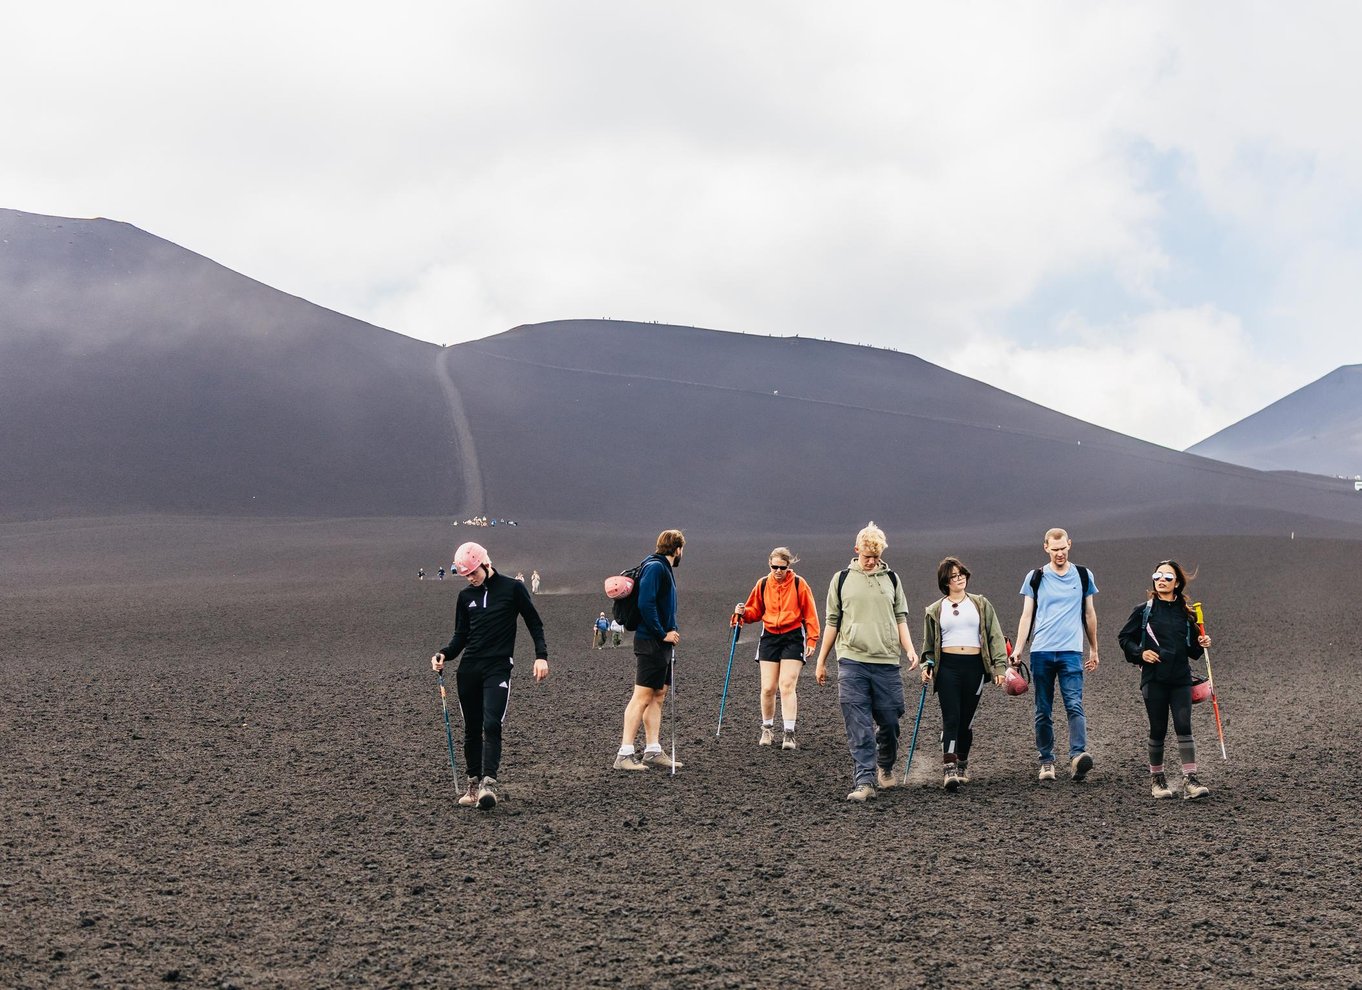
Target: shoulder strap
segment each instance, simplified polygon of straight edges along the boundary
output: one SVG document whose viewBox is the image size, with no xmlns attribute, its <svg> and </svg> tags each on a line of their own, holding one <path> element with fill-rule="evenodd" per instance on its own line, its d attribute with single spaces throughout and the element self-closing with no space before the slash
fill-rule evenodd
<svg viewBox="0 0 1362 990">
<path fill-rule="evenodd" d="M 1088 596 L 1090 585 L 1090 577 L 1088 569 L 1080 565 L 1075 565 L 1079 573 L 1081 586 L 1081 601 L 1085 601 Z"/>
<path fill-rule="evenodd" d="M 1148 626 L 1153 604 L 1152 599 L 1147 599 L 1143 609 L 1142 623 L 1141 628 L 1141 637 L 1139 647 L 1142 652 L 1144 649 L 1148 633 Z"/>
<path fill-rule="evenodd" d="M 836 586 L 838 610 L 839 614 L 842 612 L 842 590 L 849 573 L 849 569 L 845 569 L 840 572 Z"/>
<path fill-rule="evenodd" d="M 891 581 L 891 584 L 895 592 L 897 592 L 899 583 L 896 572 L 891 569 L 888 569 L 888 573 Z"/>
<path fill-rule="evenodd" d="M 765 612 L 766 601 L 765 598 L 765 592 L 767 581 L 767 577 L 762 577 L 759 582 L 757 592 L 757 596 L 762 605 L 763 613 Z"/>
<path fill-rule="evenodd" d="M 1032 570 L 1029 581 L 1030 589 L 1032 592 L 1032 597 L 1038 601 L 1038 593 L 1042 578 L 1042 568 L 1037 568 Z"/>
</svg>

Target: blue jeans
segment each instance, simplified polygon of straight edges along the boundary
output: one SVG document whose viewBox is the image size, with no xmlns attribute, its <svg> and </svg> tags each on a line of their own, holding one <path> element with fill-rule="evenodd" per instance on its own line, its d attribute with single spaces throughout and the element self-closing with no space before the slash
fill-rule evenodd
<svg viewBox="0 0 1362 990">
<path fill-rule="evenodd" d="M 1086 751 L 1086 721 L 1083 706 L 1083 671 L 1081 651 L 1039 652 L 1032 651 L 1030 656 L 1035 696 L 1035 737 L 1040 763 L 1054 763 L 1054 734 L 1052 718 L 1055 680 L 1057 676 L 1068 722 L 1070 759 Z"/>
<path fill-rule="evenodd" d="M 897 664 L 870 664 L 841 658 L 838 663 L 838 693 L 846 730 L 849 750 L 853 760 L 853 785 L 876 784 L 876 765 L 889 772 L 896 761 L 900 731 L 899 722 L 905 711 L 904 693 L 901 670 Z"/>
</svg>

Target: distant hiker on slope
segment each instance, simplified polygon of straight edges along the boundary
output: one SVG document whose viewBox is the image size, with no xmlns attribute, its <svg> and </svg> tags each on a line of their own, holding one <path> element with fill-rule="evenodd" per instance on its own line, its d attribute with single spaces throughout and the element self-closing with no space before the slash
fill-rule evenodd
<svg viewBox="0 0 1362 990">
<path fill-rule="evenodd" d="M 447 659 L 462 656 L 456 675 L 457 691 L 465 728 L 464 751 L 469 783 L 467 792 L 457 800 L 460 805 L 490 809 L 498 802 L 497 779 L 502 752 L 503 723 L 507 714 L 518 615 L 522 619 L 534 643 L 533 681 L 542 682 L 549 674 L 543 624 L 524 585 L 495 571 L 485 548 L 472 542 L 461 545 L 454 556 L 454 570 L 469 582 L 459 594 L 455 605 L 455 630 L 448 644 L 431 658 L 432 669 L 440 673 Z"/>
<path fill-rule="evenodd" d="M 838 691 L 853 767 L 854 787 L 846 799 L 860 803 L 877 797 L 876 787 L 888 788 L 894 785 L 893 767 L 897 757 L 900 720 L 906 709 L 900 663 L 905 653 L 913 670 L 920 664 L 908 627 L 908 604 L 899 578 L 881 559 L 887 544 L 885 534 L 872 522 L 858 533 L 852 565 L 832 577 L 827 595 L 825 624 L 815 672 L 819 685 L 827 682 L 826 658 L 835 645 L 838 655 Z"/>
<path fill-rule="evenodd" d="M 538 594 L 540 587 L 540 576 L 536 569 L 532 572 L 531 579 L 531 590 L 533 594 Z"/>
<path fill-rule="evenodd" d="M 1195 743 L 1191 723 L 1193 679 L 1189 660 L 1200 659 L 1211 645 L 1210 636 L 1198 635 L 1195 612 L 1183 594 L 1189 579 L 1175 560 L 1162 560 L 1154 567 L 1147 601 L 1134 607 L 1117 640 L 1128 662 L 1141 667 L 1140 687 L 1149 723 L 1148 758 L 1154 799 L 1171 798 L 1176 794 L 1167 784 L 1163 758 L 1169 717 L 1171 712 L 1183 774 L 1183 798 L 1198 799 L 1207 796 L 1210 790 L 1199 782 Z"/>
<path fill-rule="evenodd" d="M 610 621 L 606 616 L 604 612 L 600 612 L 598 617 L 594 624 L 593 647 L 598 650 L 603 649 L 607 641 L 610 627 Z"/>
<path fill-rule="evenodd" d="M 680 530 L 664 530 L 656 540 L 656 552 L 648 557 L 637 580 L 637 590 L 640 621 L 635 634 L 636 677 L 633 694 L 624 714 L 621 742 L 614 765 L 615 770 L 640 771 L 655 767 L 672 769 L 683 766 L 663 752 L 660 741 L 662 711 L 668 688 L 673 681 L 674 647 L 680 640 L 677 624 L 677 595 L 674 570 L 681 562 L 685 540 Z M 635 754 L 635 739 L 641 724 L 644 730 L 646 745 L 641 761 Z"/>
<path fill-rule="evenodd" d="M 794 573 L 792 565 L 798 561 L 787 547 L 777 547 L 768 554 L 769 575 L 757 581 L 745 604 L 735 607 L 733 621 L 738 624 L 759 622 L 763 624 L 756 651 L 760 674 L 760 706 L 762 725 L 758 745 L 772 746 L 777 685 L 779 689 L 783 722 L 782 749 L 796 750 L 797 682 L 805 662 L 816 649 L 820 631 L 815 602 L 808 583 Z"/>
<path fill-rule="evenodd" d="M 1024 597 L 1013 662 L 1019 664 L 1021 651 L 1031 635 L 1030 656 L 1035 699 L 1035 740 L 1040 764 L 1038 781 L 1055 781 L 1053 716 L 1054 684 L 1058 677 L 1069 729 L 1069 763 L 1072 781 L 1082 782 L 1094 764 L 1087 750 L 1087 729 L 1083 703 L 1084 671 L 1095 671 L 1099 664 L 1096 614 L 1092 598 L 1098 591 L 1092 571 L 1068 561 L 1072 542 L 1064 529 L 1054 528 L 1047 531 L 1042 544 L 1051 561 L 1045 567 L 1028 572 L 1019 594 Z M 1082 657 L 1085 636 L 1090 650 L 1086 663 Z"/>
<path fill-rule="evenodd" d="M 984 689 L 990 677 L 997 686 L 1002 684 L 1008 663 L 1005 639 L 996 611 L 986 597 L 967 593 L 970 572 L 958 558 L 947 556 L 937 567 L 938 586 L 944 597 L 925 609 L 922 657 L 936 661 L 934 666 L 924 663 L 921 676 L 924 685 L 932 681 L 942 715 L 943 786 L 951 792 L 969 781 L 968 761 L 973 739 L 973 720 Z"/>
</svg>

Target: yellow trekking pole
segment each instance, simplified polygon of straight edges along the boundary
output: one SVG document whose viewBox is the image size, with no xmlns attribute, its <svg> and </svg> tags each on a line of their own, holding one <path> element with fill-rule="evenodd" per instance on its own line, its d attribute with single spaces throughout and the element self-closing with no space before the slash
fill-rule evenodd
<svg viewBox="0 0 1362 990">
<path fill-rule="evenodd" d="M 1215 721 L 1222 753 L 1222 759 L 1227 760 L 1222 721 L 1214 681 L 1210 658 L 1209 648 L 1205 648 L 1204 655 L 1207 667 L 1207 678 L 1210 690 Z M 1206 636 L 1202 607 L 1202 603 L 1196 601 L 1193 605 L 1199 631 L 1202 636 Z"/>
</svg>

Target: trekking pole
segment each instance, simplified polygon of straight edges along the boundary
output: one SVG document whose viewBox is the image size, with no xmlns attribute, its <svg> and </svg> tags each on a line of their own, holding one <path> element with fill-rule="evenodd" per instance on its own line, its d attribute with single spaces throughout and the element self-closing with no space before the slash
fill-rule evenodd
<svg viewBox="0 0 1362 990">
<path fill-rule="evenodd" d="M 923 682 L 921 694 L 913 731 L 908 758 L 903 777 L 904 787 L 908 782 L 909 774 L 916 747 L 916 742 L 928 687 L 931 680 Z M 929 660 L 923 664 L 930 671 L 935 663 Z"/>
<path fill-rule="evenodd" d="M 1205 648 L 1204 653 L 1208 674 L 1207 679 L 1209 684 L 1214 715 L 1217 731 L 1222 752 L 1222 760 L 1227 760 L 1222 721 L 1212 672 L 1209 648 Z M 1196 601 L 1193 606 L 1200 635 L 1205 636 L 1204 618 L 1202 608 L 1202 603 Z"/>
<path fill-rule="evenodd" d="M 720 736 L 726 704 L 726 698 L 728 691 L 733 662 L 741 627 L 739 623 L 734 623 L 733 636 L 723 688 L 721 699 L 721 704 L 716 731 L 716 740 Z"/>
<path fill-rule="evenodd" d="M 446 697 L 446 690 L 443 679 L 442 672 L 437 672 L 437 682 L 440 695 L 448 749 L 449 760 L 456 792 L 459 790 L 454 748 Z"/>
<path fill-rule="evenodd" d="M 673 645 L 671 652 L 670 662 L 672 677 L 671 689 L 670 693 L 673 701 L 673 709 L 671 719 L 672 736 L 671 741 L 671 757 L 672 765 L 670 769 L 670 775 L 675 776 L 676 772 L 676 720 L 677 714 L 675 695 L 676 676 L 675 671 L 675 650 Z"/>
</svg>

